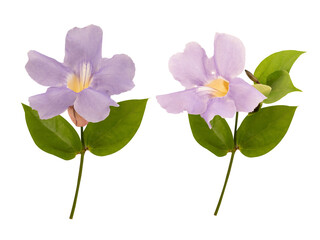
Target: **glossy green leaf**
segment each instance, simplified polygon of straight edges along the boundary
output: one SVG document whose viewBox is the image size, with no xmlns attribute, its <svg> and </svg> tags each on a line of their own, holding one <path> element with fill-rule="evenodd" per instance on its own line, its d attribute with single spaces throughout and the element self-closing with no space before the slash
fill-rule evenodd
<svg viewBox="0 0 320 240">
<path fill-rule="evenodd" d="M 96 123 L 89 123 L 86 128 L 84 132 L 85 145 L 92 153 L 96 155 L 101 156 L 109 155 L 118 151 L 124 147 L 133 137 L 137 131 L 139 127 L 143 117 L 147 101 L 147 99 L 140 100 L 132 100 L 124 101 L 119 103 L 119 107 L 112 107 L 109 115 L 106 119 L 100 122 Z"/>
<path fill-rule="evenodd" d="M 290 50 L 285 50 L 287 51 L 282 51 L 275 53 L 271 55 L 266 58 L 259 64 L 254 73 L 254 76 L 258 79 L 260 83 L 265 84 L 267 84 L 267 80 L 269 75 L 276 71 L 283 70 L 287 71 L 289 73 L 292 66 L 299 56 L 305 52 L 300 51 Z"/>
<path fill-rule="evenodd" d="M 272 90 L 270 86 L 262 84 L 254 84 L 253 87 L 254 87 L 266 97 L 268 97 L 271 91 Z"/>
<path fill-rule="evenodd" d="M 212 128 L 210 129 L 208 125 L 203 118 L 199 115 L 193 115 L 189 114 L 189 121 L 192 132 L 195 139 L 200 145 L 216 155 L 220 157 L 224 156 L 234 148 L 233 136 L 229 126 L 225 119 L 217 115 L 211 122 Z"/>
<path fill-rule="evenodd" d="M 54 117 L 50 119 L 44 120 L 40 119 L 37 111 L 31 109 L 29 106 L 22 104 L 25 112 L 25 116 L 27 125 L 30 133 L 35 143 L 39 148 L 48 153 L 52 154 L 65 160 L 69 160 L 72 159 L 81 151 L 82 147 L 81 142 L 79 136 L 73 127 L 63 117 L 59 116 Z"/>
<path fill-rule="evenodd" d="M 279 100 L 286 95 L 291 92 L 297 91 L 301 91 L 293 85 L 290 76 L 288 72 L 283 70 L 280 70 L 270 74 L 267 80 L 267 83 L 272 89 L 268 97 L 268 98 L 263 101 L 265 103 L 271 103 L 275 102 Z"/>
<path fill-rule="evenodd" d="M 289 127 L 295 112 L 296 107 L 286 106 L 273 106 L 264 108 L 253 114 L 250 114 L 244 119 L 237 132 L 237 144 L 240 150 L 245 156 L 252 157 L 256 157 L 265 154 L 273 149 L 282 139 L 285 135 Z"/>
</svg>

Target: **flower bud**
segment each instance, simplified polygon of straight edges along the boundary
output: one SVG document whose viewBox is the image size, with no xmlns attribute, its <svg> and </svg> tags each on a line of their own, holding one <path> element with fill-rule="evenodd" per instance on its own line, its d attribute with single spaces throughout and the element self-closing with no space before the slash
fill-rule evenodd
<svg viewBox="0 0 320 240">
<path fill-rule="evenodd" d="M 251 71 L 245 70 L 246 75 L 250 78 L 249 79 L 253 81 L 254 83 L 259 84 L 260 84 L 259 80 L 254 76 L 255 75 L 250 72 Z"/>
</svg>

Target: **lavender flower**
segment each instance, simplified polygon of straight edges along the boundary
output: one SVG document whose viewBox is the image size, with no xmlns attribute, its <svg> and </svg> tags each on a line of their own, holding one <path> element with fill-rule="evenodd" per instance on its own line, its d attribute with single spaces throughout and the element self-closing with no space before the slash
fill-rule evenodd
<svg viewBox="0 0 320 240">
<path fill-rule="evenodd" d="M 176 80 L 178 80 L 186 89 L 186 90 L 169 94 L 157 96 L 158 103 L 170 113 L 179 113 L 186 110 L 189 114 L 200 114 L 211 128 L 210 122 L 216 114 L 222 117 L 233 117 L 236 112 L 251 112 L 266 97 L 253 87 L 237 76 L 243 71 L 245 60 L 245 49 L 241 41 L 235 37 L 225 34 L 216 34 L 214 44 L 214 57 L 208 58 L 203 48 L 195 42 L 187 44 L 183 53 L 179 53 L 171 57 L 169 64 L 170 71 Z"/>
<path fill-rule="evenodd" d="M 116 102 L 111 99 L 111 95 L 127 91 L 134 87 L 133 79 L 135 72 L 135 67 L 133 62 L 126 54 L 114 55 L 111 59 L 102 58 L 102 29 L 97 26 L 91 25 L 84 28 L 73 28 L 67 33 L 66 40 L 64 64 L 35 51 L 28 52 L 29 60 L 26 65 L 26 69 L 31 78 L 40 84 L 49 87 L 45 93 L 33 96 L 29 98 L 30 105 L 33 109 L 37 110 L 41 119 L 49 119 L 62 113 L 68 109 L 69 114 L 74 123 L 78 126 L 84 126 L 89 122 L 98 122 L 104 120 L 109 114 L 110 110 L 109 106 L 119 106 Z"/>
</svg>

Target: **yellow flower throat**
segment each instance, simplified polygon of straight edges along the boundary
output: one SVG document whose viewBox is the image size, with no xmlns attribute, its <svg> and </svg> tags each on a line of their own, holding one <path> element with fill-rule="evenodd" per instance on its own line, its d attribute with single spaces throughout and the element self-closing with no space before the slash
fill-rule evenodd
<svg viewBox="0 0 320 240">
<path fill-rule="evenodd" d="M 213 80 L 204 86 L 207 87 L 208 87 L 212 89 L 211 95 L 214 97 L 222 97 L 226 95 L 228 93 L 229 89 L 229 82 L 226 80 L 222 78 L 218 78 L 214 80 Z"/>
<path fill-rule="evenodd" d="M 67 87 L 77 93 L 81 92 L 83 90 L 89 87 L 92 81 L 91 68 L 91 67 L 89 63 L 83 63 L 81 67 L 79 76 L 78 76 L 75 74 L 70 75 L 68 78 L 67 83 Z"/>
</svg>

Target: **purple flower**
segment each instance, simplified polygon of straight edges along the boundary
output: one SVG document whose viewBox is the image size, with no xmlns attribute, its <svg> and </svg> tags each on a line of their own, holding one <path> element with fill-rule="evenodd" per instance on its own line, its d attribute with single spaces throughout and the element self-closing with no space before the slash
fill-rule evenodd
<svg viewBox="0 0 320 240">
<path fill-rule="evenodd" d="M 169 113 L 179 113 L 186 110 L 189 114 L 200 114 L 211 128 L 210 122 L 216 114 L 222 117 L 233 117 L 236 112 L 251 112 L 266 97 L 253 87 L 237 76 L 243 71 L 245 60 L 245 48 L 241 41 L 235 37 L 225 34 L 216 34 L 214 44 L 214 57 L 208 58 L 203 48 L 198 44 L 193 42 L 186 45 L 184 52 L 172 56 L 169 62 L 169 68 L 174 78 L 180 82 L 186 89 L 186 90 L 169 94 L 157 96 L 157 99 L 161 106 L 166 109 Z"/>
<path fill-rule="evenodd" d="M 119 105 L 109 96 L 130 90 L 134 87 L 133 79 L 135 72 L 135 67 L 133 62 L 126 54 L 114 55 L 111 59 L 102 58 L 102 29 L 97 26 L 91 25 L 84 28 L 74 28 L 68 31 L 66 38 L 65 53 L 64 63 L 59 62 L 42 54 L 35 51 L 28 52 L 29 60 L 26 65 L 26 69 L 31 78 L 40 84 L 49 87 L 45 93 L 33 96 L 29 98 L 30 105 L 33 109 L 37 110 L 41 119 L 49 119 L 62 113 L 67 109 L 74 123 L 78 126 L 83 126 L 90 122 L 98 122 L 103 120 L 109 115 L 110 107 Z"/>
</svg>

